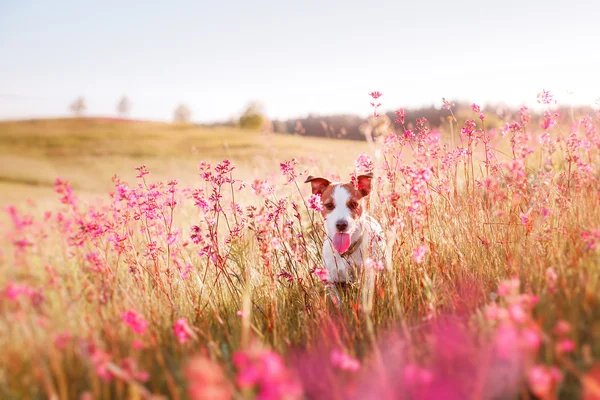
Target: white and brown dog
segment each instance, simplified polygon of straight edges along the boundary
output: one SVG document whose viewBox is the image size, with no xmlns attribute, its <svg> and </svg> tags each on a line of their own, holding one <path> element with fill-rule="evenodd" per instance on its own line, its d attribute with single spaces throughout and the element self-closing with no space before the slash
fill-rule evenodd
<svg viewBox="0 0 600 400">
<path fill-rule="evenodd" d="M 371 290 L 373 283 L 373 265 L 380 263 L 385 263 L 385 238 L 380 224 L 366 213 L 365 206 L 365 198 L 371 193 L 373 173 L 356 176 L 356 182 L 334 183 L 325 178 L 309 176 L 304 183 L 311 183 L 312 193 L 320 195 L 323 206 L 322 214 L 325 221 L 326 238 L 323 243 L 322 255 L 324 264 L 328 272 L 330 283 L 357 281 L 368 258 L 373 261 L 370 268 L 364 268 L 364 282 Z"/>
</svg>

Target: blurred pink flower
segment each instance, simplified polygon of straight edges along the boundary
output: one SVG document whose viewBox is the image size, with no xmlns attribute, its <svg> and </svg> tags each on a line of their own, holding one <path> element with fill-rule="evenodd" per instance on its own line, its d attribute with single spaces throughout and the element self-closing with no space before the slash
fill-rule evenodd
<svg viewBox="0 0 600 400">
<path fill-rule="evenodd" d="M 553 333 L 558 336 L 563 336 L 568 334 L 571 332 L 572 328 L 571 324 L 564 320 L 560 320 L 558 321 L 557 321 L 553 329 Z"/>
<path fill-rule="evenodd" d="M 365 267 L 368 269 L 372 269 L 378 271 L 380 271 L 384 269 L 384 265 L 382 261 L 376 261 L 370 258 L 367 258 L 365 261 Z"/>
<path fill-rule="evenodd" d="M 121 315 L 122 320 L 137 334 L 144 334 L 146 329 L 148 325 L 147 321 L 142 318 L 137 312 L 133 310 L 128 310 L 130 311 L 123 312 Z"/>
<path fill-rule="evenodd" d="M 189 340 L 193 335 L 193 331 L 189 326 L 186 318 L 182 318 L 177 320 L 173 327 L 174 333 L 179 343 L 183 344 Z"/>
<path fill-rule="evenodd" d="M 322 282 L 326 282 L 325 283 L 329 281 L 329 274 L 326 268 L 315 268 L 314 272 Z"/>
<path fill-rule="evenodd" d="M 550 368 L 543 365 L 536 365 L 529 370 L 528 377 L 528 383 L 531 390 L 534 395 L 542 399 L 552 399 L 556 391 L 557 384 L 562 380 L 562 375 L 560 371 L 554 367 Z"/>
<path fill-rule="evenodd" d="M 308 198 L 309 209 L 319 212 L 323 210 L 323 205 L 320 194 L 313 194 Z"/>
<path fill-rule="evenodd" d="M 228 400 L 233 398 L 233 389 L 226 377 L 221 366 L 215 362 L 205 357 L 199 355 L 191 358 L 187 363 L 185 370 L 185 376 L 187 383 L 187 391 L 188 395 L 191 400 L 202 400 L 206 399 L 217 400 Z"/>
<path fill-rule="evenodd" d="M 281 357 L 275 352 L 268 350 L 264 350 L 257 347 L 252 347 L 249 351 L 243 352 L 236 352 L 233 356 L 232 361 L 238 372 L 236 380 L 239 387 L 244 388 L 250 388 L 254 387 L 258 389 L 257 399 L 265 400 L 288 399 L 299 399 L 302 395 L 302 388 L 300 384 L 286 367 Z"/>
<path fill-rule="evenodd" d="M 418 264 L 421 264 L 423 261 L 425 256 L 428 251 L 428 247 L 423 245 L 414 249 L 413 254 L 414 261 Z"/>
<path fill-rule="evenodd" d="M 570 339 L 561 339 L 556 345 L 556 349 L 557 353 L 570 353 L 574 351 L 576 346 L 574 341 Z"/>
<path fill-rule="evenodd" d="M 373 161 L 371 159 L 367 154 L 363 153 L 363 154 L 359 155 L 355 162 L 355 170 L 357 175 L 369 173 L 373 171 L 374 167 Z"/>
<path fill-rule="evenodd" d="M 330 354 L 330 361 L 333 366 L 340 369 L 350 372 L 357 372 L 360 368 L 360 362 L 346 353 L 337 349 L 333 349 Z"/>
</svg>

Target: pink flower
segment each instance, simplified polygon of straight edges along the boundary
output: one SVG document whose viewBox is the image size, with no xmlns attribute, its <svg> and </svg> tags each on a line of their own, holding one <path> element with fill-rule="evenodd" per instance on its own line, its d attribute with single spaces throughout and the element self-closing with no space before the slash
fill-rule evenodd
<svg viewBox="0 0 600 400">
<path fill-rule="evenodd" d="M 374 92 L 370 92 L 369 94 L 373 99 L 377 99 L 382 96 L 382 93 L 378 91 L 372 91 Z"/>
<path fill-rule="evenodd" d="M 237 316 L 241 318 L 242 317 L 244 316 L 244 312 L 242 310 L 238 310 L 236 314 Z"/>
<path fill-rule="evenodd" d="M 502 359 L 507 360 L 512 358 L 518 349 L 519 342 L 519 338 L 517 330 L 512 324 L 508 323 L 502 323 L 498 328 L 496 334 L 496 341 L 495 343 L 498 355 Z"/>
<path fill-rule="evenodd" d="M 323 210 L 323 205 L 320 194 L 313 194 L 308 198 L 309 209 L 319 212 Z"/>
<path fill-rule="evenodd" d="M 184 344 L 189 339 L 193 336 L 193 331 L 189 326 L 185 317 L 177 320 L 173 327 L 174 333 L 178 340 L 179 344 Z"/>
<path fill-rule="evenodd" d="M 67 330 L 66 329 L 63 333 L 59 333 L 54 336 L 54 342 L 55 346 L 62 350 L 65 349 L 65 348 L 68 343 L 72 338 L 72 334 Z"/>
<path fill-rule="evenodd" d="M 403 379 L 406 385 L 410 386 L 417 385 L 427 385 L 433 382 L 433 374 L 429 369 L 422 368 L 417 365 L 413 364 L 408 364 L 404 366 L 403 375 Z"/>
<path fill-rule="evenodd" d="M 574 351 L 576 346 L 575 345 L 574 341 L 570 339 L 561 339 L 556 345 L 556 349 L 557 353 L 569 353 Z"/>
<path fill-rule="evenodd" d="M 485 309 L 485 316 L 487 320 L 493 321 L 497 319 L 499 315 L 499 309 L 497 304 L 496 303 L 492 303 L 488 305 L 487 305 Z"/>
<path fill-rule="evenodd" d="M 302 395 L 302 388 L 299 383 L 286 367 L 282 359 L 278 354 L 268 350 L 262 350 L 258 348 L 252 348 L 246 352 L 236 352 L 233 356 L 232 360 L 234 365 L 238 370 L 237 381 L 238 386 L 242 388 L 249 388 L 256 387 L 258 391 L 257 399 L 267 400 L 286 399 L 299 399 Z"/>
<path fill-rule="evenodd" d="M 355 162 L 355 167 L 357 175 L 369 173 L 373 171 L 374 167 L 373 161 L 372 160 L 367 154 L 363 153 L 363 154 L 359 155 Z"/>
<path fill-rule="evenodd" d="M 327 283 L 329 280 L 329 275 L 327 269 L 323 268 L 315 268 L 314 272 L 322 282 Z"/>
<path fill-rule="evenodd" d="M 521 335 L 524 343 L 527 348 L 533 351 L 537 351 L 541 345 L 542 339 L 539 331 L 535 329 L 531 328 L 526 328 L 521 331 Z"/>
<path fill-rule="evenodd" d="M 406 114 L 404 109 L 402 108 L 401 108 L 394 113 L 398 116 L 398 119 L 395 119 L 395 122 L 404 125 L 405 121 L 405 118 Z M 396 137 L 394 134 L 394 138 Z"/>
<path fill-rule="evenodd" d="M 509 310 L 510 315 L 513 320 L 514 321 L 518 323 L 523 323 L 527 320 L 527 315 L 523 308 L 520 304 L 515 303 L 510 305 Z"/>
<path fill-rule="evenodd" d="M 140 166 L 135 168 L 135 170 L 137 170 L 139 174 L 135 177 L 138 178 L 143 178 L 144 176 L 149 174 L 150 172 L 147 170 L 146 165 L 142 165 Z"/>
<path fill-rule="evenodd" d="M 365 261 L 365 267 L 368 269 L 372 269 L 378 271 L 380 271 L 384 269 L 384 265 L 382 261 L 376 261 L 370 258 L 367 258 Z"/>
<path fill-rule="evenodd" d="M 481 112 L 480 107 L 480 106 L 475 103 L 474 102 L 471 106 L 472 111 L 476 113 L 480 113 Z"/>
<path fill-rule="evenodd" d="M 553 96 L 550 92 L 546 90 L 542 90 L 537 96 L 537 102 L 541 104 L 549 104 L 556 103 L 556 101 Z"/>
<path fill-rule="evenodd" d="M 414 248 L 413 255 L 414 261 L 418 264 L 422 263 L 426 254 L 428 250 L 427 246 L 422 245 L 415 249 Z"/>
<path fill-rule="evenodd" d="M 134 339 L 132 343 L 132 347 L 136 350 L 138 350 L 142 349 L 146 346 L 144 342 L 138 339 Z"/>
<path fill-rule="evenodd" d="M 498 288 L 497 294 L 501 297 L 505 297 L 514 293 L 518 292 L 519 287 L 520 283 L 518 279 L 514 279 L 510 280 L 506 280 L 501 282 Z"/>
<path fill-rule="evenodd" d="M 564 320 L 558 320 L 553 329 L 553 333 L 558 336 L 563 336 L 568 334 L 571 332 L 572 328 L 571 324 Z"/>
<path fill-rule="evenodd" d="M 291 160 L 287 161 L 284 163 L 280 163 L 280 169 L 283 175 L 287 177 L 287 183 L 289 183 L 293 181 L 297 176 L 297 174 L 295 170 L 295 166 L 299 163 L 294 158 Z"/>
<path fill-rule="evenodd" d="M 359 361 L 342 351 L 337 349 L 333 349 L 330 354 L 330 361 L 333 366 L 340 369 L 350 372 L 355 372 L 359 370 L 361 365 Z"/>
<path fill-rule="evenodd" d="M 147 321 L 142 318 L 135 310 L 131 310 L 122 313 L 121 316 L 122 320 L 136 333 L 140 335 L 144 333 L 148 325 Z"/>
<path fill-rule="evenodd" d="M 551 398 L 556 389 L 557 383 L 562 380 L 562 375 L 559 370 L 554 367 L 550 368 L 542 365 L 536 365 L 529 370 L 528 379 L 529 386 L 533 394 L 542 399 Z"/>
<path fill-rule="evenodd" d="M 185 376 L 188 388 L 188 395 L 191 400 L 202 400 L 206 399 L 223 400 L 230 400 L 233 396 L 233 389 L 226 376 L 221 366 L 215 362 L 205 357 L 198 355 L 190 359 L 185 369 Z"/>
<path fill-rule="evenodd" d="M 443 109 L 450 110 L 453 106 L 454 108 L 455 104 L 450 102 L 444 98 L 442 98 L 443 105 Z"/>
</svg>

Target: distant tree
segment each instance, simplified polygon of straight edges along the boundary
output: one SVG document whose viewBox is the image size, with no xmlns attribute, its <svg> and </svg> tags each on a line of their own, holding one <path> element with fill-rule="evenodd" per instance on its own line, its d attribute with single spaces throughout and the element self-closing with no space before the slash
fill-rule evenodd
<svg viewBox="0 0 600 400">
<path fill-rule="evenodd" d="M 179 123 L 186 123 L 184 124 L 190 123 L 191 119 L 191 111 L 188 106 L 184 105 L 185 104 L 181 104 L 175 109 L 174 114 L 174 122 Z"/>
<path fill-rule="evenodd" d="M 86 108 L 86 103 L 84 98 L 80 95 L 69 107 L 76 117 L 80 117 L 85 113 L 87 106 Z"/>
<path fill-rule="evenodd" d="M 263 128 L 265 123 L 266 119 L 264 108 L 259 102 L 250 102 L 245 111 L 240 118 L 239 123 L 241 128 L 257 130 Z"/>
<path fill-rule="evenodd" d="M 120 100 L 118 104 L 117 105 L 117 111 L 120 116 L 124 118 L 127 117 L 131 109 L 131 103 L 127 96 L 124 95 Z"/>
</svg>

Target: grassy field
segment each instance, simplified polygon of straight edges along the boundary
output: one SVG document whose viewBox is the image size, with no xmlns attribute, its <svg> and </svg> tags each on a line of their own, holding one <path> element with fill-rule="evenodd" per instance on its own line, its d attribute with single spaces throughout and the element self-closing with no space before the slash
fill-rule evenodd
<svg viewBox="0 0 600 400">
<path fill-rule="evenodd" d="M 111 177 L 116 174 L 126 179 L 135 178 L 135 167 L 145 163 L 157 179 L 178 178 L 183 184 L 190 185 L 198 180 L 197 166 L 200 160 L 216 163 L 228 158 L 239 166 L 240 179 L 248 179 L 269 171 L 276 172 L 279 162 L 295 158 L 308 162 L 312 158 L 319 161 L 319 166 L 328 164 L 346 166 L 347 171 L 352 171 L 354 158 L 367 149 L 366 143 L 275 134 L 266 135 L 261 132 L 222 127 L 208 128 L 162 123 L 91 119 L 63 119 L 59 120 L 39 120 L 8 122 L 0 122 L 0 206 L 20 202 L 27 198 L 44 199 L 51 193 L 54 180 L 58 177 L 69 180 L 74 188 L 84 194 L 100 194 L 112 187 Z"/>
<path fill-rule="evenodd" d="M 432 132 L 425 124 L 401 135 L 389 133 L 370 148 L 366 143 L 277 135 L 226 128 L 197 128 L 154 123 L 81 120 L 0 122 L 0 203 L 7 205 L 0 230 L 0 399 L 60 399 L 165 398 L 176 399 L 595 399 L 600 398 L 600 172 L 600 139 L 598 116 L 577 115 L 570 121 L 549 113 L 540 125 L 530 124 L 526 110 L 499 130 L 487 130 L 475 106 L 472 119 L 448 132 Z M 375 173 L 367 210 L 383 225 L 388 245 L 388 259 L 377 269 L 374 297 L 363 296 L 363 277 L 339 289 L 341 302 L 330 294 L 335 287 L 320 270 L 323 221 L 309 186 L 303 183 L 307 174 L 349 180 L 351 172 Z"/>
</svg>

